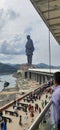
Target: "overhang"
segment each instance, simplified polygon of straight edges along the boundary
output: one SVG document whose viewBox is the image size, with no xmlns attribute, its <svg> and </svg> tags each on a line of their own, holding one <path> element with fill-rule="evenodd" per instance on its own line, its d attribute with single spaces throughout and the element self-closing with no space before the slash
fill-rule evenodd
<svg viewBox="0 0 60 130">
<path fill-rule="evenodd" d="M 59 45 L 60 43 L 60 0 L 30 0 L 37 11 L 42 18 L 45 23 L 55 38 Z"/>
</svg>

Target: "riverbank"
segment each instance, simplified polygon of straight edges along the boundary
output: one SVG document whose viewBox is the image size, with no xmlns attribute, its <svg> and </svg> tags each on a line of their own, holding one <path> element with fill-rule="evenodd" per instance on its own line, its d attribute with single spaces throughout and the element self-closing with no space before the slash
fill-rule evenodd
<svg viewBox="0 0 60 130">
<path fill-rule="evenodd" d="M 39 83 L 35 81 L 26 79 L 24 79 L 20 77 L 21 78 L 17 78 L 17 81 L 15 82 L 17 82 L 15 87 L 13 88 L 7 88 L 3 89 L 0 93 L 0 107 L 1 107 L 13 100 L 15 100 L 17 98 L 22 97 L 20 96 L 34 90 L 35 89 L 39 87 Z"/>
<path fill-rule="evenodd" d="M 10 75 L 0 75 L 0 91 L 3 91 L 4 89 L 4 83 L 7 82 L 9 83 L 8 87 L 5 88 L 15 88 L 16 84 L 16 80 L 17 80 L 14 76 L 13 78 L 13 74 L 8 74 Z"/>
</svg>

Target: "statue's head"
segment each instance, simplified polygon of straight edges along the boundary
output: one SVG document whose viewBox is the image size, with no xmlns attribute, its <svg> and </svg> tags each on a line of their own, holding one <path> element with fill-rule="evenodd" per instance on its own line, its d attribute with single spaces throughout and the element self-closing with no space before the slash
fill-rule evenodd
<svg viewBox="0 0 60 130">
<path fill-rule="evenodd" d="M 27 35 L 27 39 L 30 39 L 30 35 Z"/>
</svg>

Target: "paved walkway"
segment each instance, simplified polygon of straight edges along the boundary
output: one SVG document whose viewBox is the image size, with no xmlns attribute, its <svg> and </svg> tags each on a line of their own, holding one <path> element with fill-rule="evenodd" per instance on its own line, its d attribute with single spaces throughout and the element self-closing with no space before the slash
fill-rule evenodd
<svg viewBox="0 0 60 130">
<path fill-rule="evenodd" d="M 12 122 L 11 123 L 7 122 L 7 130 L 13 130 L 11 129 L 16 130 L 28 130 L 29 126 L 30 127 L 32 123 L 32 119 L 30 115 L 30 112 L 28 111 L 27 110 L 28 116 L 27 122 L 25 121 L 26 113 L 22 111 L 24 110 L 17 110 L 19 116 L 18 117 L 9 115 L 10 114 L 5 114 L 5 110 L 3 113 L 4 116 L 7 116 L 11 118 L 12 120 Z M 43 93 L 40 100 L 38 98 L 36 102 L 35 100 L 33 104 L 32 102 L 28 103 L 26 100 L 25 102 L 22 100 L 21 99 L 20 103 L 25 103 L 30 104 L 34 106 L 35 108 L 35 105 L 37 102 L 42 111 L 43 107 L 42 109 L 42 104 L 41 104 L 43 99 L 44 102 L 46 98 L 46 93 Z M 38 109 L 35 113 L 35 109 L 34 111 L 34 115 L 33 122 L 39 114 Z M 19 125 L 20 114 L 21 116 L 22 114 L 22 126 Z M 12 106 L 7 109 L 13 111 L 14 111 L 13 106 Z M 48 95 L 47 102 L 49 101 L 49 96 L 51 95 Z"/>
</svg>

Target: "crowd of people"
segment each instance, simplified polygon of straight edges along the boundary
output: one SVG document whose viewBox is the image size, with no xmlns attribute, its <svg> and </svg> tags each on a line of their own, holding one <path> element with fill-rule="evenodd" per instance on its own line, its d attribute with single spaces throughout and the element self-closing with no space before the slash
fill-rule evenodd
<svg viewBox="0 0 60 130">
<path fill-rule="evenodd" d="M 52 95 L 51 101 L 52 99 L 53 109 L 53 115 L 55 127 L 59 130 L 60 130 L 60 72 L 56 72 L 55 74 L 54 72 L 54 77 L 53 82 L 54 86 L 53 84 L 53 88 L 48 88 L 50 93 L 50 90 Z M 41 113 L 42 109 L 44 109 L 44 108 L 48 102 L 47 99 L 48 99 L 48 95 L 49 94 L 45 93 L 45 99 L 43 100 L 44 99 L 40 100 L 41 99 L 41 95 L 39 95 L 39 91 L 37 91 L 37 95 L 35 94 L 31 95 L 33 94 L 30 95 L 32 100 L 33 97 L 34 101 L 39 100 L 41 104 L 41 108 L 40 105 L 36 102 L 34 103 L 33 101 L 31 105 L 31 103 L 28 103 L 27 111 L 25 112 L 24 119 L 25 124 L 28 124 L 28 118 L 32 117 L 31 118 L 31 122 L 33 122 L 34 118 L 35 114 L 34 116 L 35 112 Z M 5 120 L 1 123 L 1 130 L 7 130 L 7 120 L 3 119 Z M 21 114 L 19 117 L 19 125 L 22 126 L 23 125 L 22 118 L 23 118 Z M 16 112 L 17 111 L 18 113 L 17 109 L 18 103 L 16 100 L 14 103 L 15 107 L 14 108 L 14 112 Z M 2 118 L 3 113 L 1 111 L 0 113 L 0 120 L 1 122 Z M 30 116 L 28 116 L 28 113 L 30 113 Z"/>
</svg>

